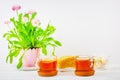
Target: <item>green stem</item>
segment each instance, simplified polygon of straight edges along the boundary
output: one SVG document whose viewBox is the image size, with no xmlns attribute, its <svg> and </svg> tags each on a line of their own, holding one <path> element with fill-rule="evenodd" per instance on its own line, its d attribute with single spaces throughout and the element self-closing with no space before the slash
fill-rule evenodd
<svg viewBox="0 0 120 80">
<path fill-rule="evenodd" d="M 9 24 L 7 24 L 9 29 L 12 30 Z"/>
<path fill-rule="evenodd" d="M 22 58 L 24 56 L 28 49 L 25 49 L 23 55 L 22 53 Z"/>
<path fill-rule="evenodd" d="M 55 47 L 53 47 L 52 55 L 55 56 L 55 52 L 54 54 L 55 50 Z"/>
<path fill-rule="evenodd" d="M 16 10 L 17 17 L 18 15 L 19 17 L 18 13 L 18 10 Z"/>
</svg>

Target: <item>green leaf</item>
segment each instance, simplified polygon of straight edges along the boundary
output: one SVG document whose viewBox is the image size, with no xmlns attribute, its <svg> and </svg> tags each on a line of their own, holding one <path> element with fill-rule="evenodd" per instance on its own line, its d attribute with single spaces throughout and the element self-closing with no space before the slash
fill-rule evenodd
<svg viewBox="0 0 120 80">
<path fill-rule="evenodd" d="M 12 48 L 11 47 L 10 43 L 9 45 L 8 43 L 8 49 Z"/>
<path fill-rule="evenodd" d="M 10 56 L 10 64 L 12 64 L 13 60 L 13 56 Z"/>
<path fill-rule="evenodd" d="M 51 42 L 49 41 L 53 41 L 55 40 L 51 37 L 48 37 L 43 40 L 45 43 Z"/>
<path fill-rule="evenodd" d="M 22 60 L 23 56 L 21 56 L 17 65 L 17 69 L 20 69 L 21 68 L 23 63 L 22 64 Z"/>
<path fill-rule="evenodd" d="M 46 47 L 42 47 L 42 53 L 45 55 L 47 55 L 47 52 Z"/>
<path fill-rule="evenodd" d="M 36 40 L 35 43 L 35 48 L 41 48 L 42 47 L 41 44 L 42 46 L 41 41 L 37 40 Z"/>
<path fill-rule="evenodd" d="M 12 22 L 15 22 L 15 18 L 13 17 L 14 18 L 10 18 L 11 23 Z"/>
<path fill-rule="evenodd" d="M 52 55 L 55 56 L 55 54 L 56 53 L 52 52 Z"/>
<path fill-rule="evenodd" d="M 8 62 L 8 58 L 10 60 L 10 64 L 12 64 L 13 60 L 13 54 L 14 56 L 12 49 L 11 51 L 10 49 L 9 54 L 6 58 L 6 62 Z"/>
<path fill-rule="evenodd" d="M 53 47 L 52 55 L 55 56 L 55 47 Z"/>
<path fill-rule="evenodd" d="M 63 46 L 62 45 L 59 41 L 55 40 L 54 39 L 55 44 L 59 46 Z"/>
<path fill-rule="evenodd" d="M 29 14 L 24 14 L 24 18 L 25 17 L 29 18 Z"/>
<path fill-rule="evenodd" d="M 9 35 L 9 33 L 5 33 L 3 36 L 4 38 Z"/>
<path fill-rule="evenodd" d="M 6 58 L 6 64 L 8 62 L 9 56 L 9 54 Z"/>
<path fill-rule="evenodd" d="M 23 63 L 22 64 L 22 60 L 21 59 L 17 65 L 17 68 L 20 69 L 21 68 Z"/>
<path fill-rule="evenodd" d="M 18 21 L 21 22 L 22 20 L 22 13 L 20 13 L 18 17 Z"/>
<path fill-rule="evenodd" d="M 47 43 L 47 45 L 51 45 L 52 47 L 56 47 L 57 45 L 51 43 Z"/>
<path fill-rule="evenodd" d="M 31 19 L 30 20 L 30 21 L 35 18 L 35 17 L 37 14 L 37 12 L 34 12 L 32 15 Z"/>
<path fill-rule="evenodd" d="M 13 57 L 17 57 L 19 55 L 20 49 L 16 50 L 15 48 L 15 50 L 11 50 L 10 49 L 9 54 L 6 58 L 6 62 L 8 62 L 8 59 L 10 59 L 10 63 L 11 65 L 13 61 Z"/>
<path fill-rule="evenodd" d="M 13 44 L 11 40 L 8 40 L 9 44 Z"/>
<path fill-rule="evenodd" d="M 44 36 L 46 37 L 54 33 L 56 29 L 55 28 L 55 27 L 48 24 L 48 25 L 44 32 Z"/>
<path fill-rule="evenodd" d="M 14 51 L 13 55 L 14 53 L 14 57 L 17 57 L 19 54 L 21 50 L 19 49 L 15 51 Z"/>
<path fill-rule="evenodd" d="M 37 35 L 35 36 L 41 36 L 42 32 L 43 34 L 43 28 L 42 30 L 39 26 L 39 28 L 36 28 L 35 34 Z"/>
<path fill-rule="evenodd" d="M 13 18 L 10 18 L 10 20 L 14 25 L 16 28 L 17 26 L 14 16 Z"/>
</svg>

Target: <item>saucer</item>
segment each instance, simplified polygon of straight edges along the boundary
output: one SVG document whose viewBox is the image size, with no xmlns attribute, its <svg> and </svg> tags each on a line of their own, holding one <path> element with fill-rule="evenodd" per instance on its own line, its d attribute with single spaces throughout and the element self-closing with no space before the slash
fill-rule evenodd
<svg viewBox="0 0 120 80">
<path fill-rule="evenodd" d="M 37 71 L 38 69 L 38 67 L 23 67 L 19 70 L 24 71 Z"/>
</svg>

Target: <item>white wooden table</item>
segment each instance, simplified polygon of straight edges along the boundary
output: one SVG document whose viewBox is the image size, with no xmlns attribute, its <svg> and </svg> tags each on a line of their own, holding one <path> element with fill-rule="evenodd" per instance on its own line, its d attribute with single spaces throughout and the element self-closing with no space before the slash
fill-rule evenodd
<svg viewBox="0 0 120 80">
<path fill-rule="evenodd" d="M 37 71 L 22 71 L 15 69 L 15 67 L 9 65 L 3 64 L 5 65 L 0 64 L 0 80 L 120 80 L 120 67 L 110 67 L 104 70 L 99 70 L 97 69 L 94 76 L 84 77 L 75 76 L 74 71 L 70 70 L 72 71 L 65 72 L 61 72 L 59 71 L 57 76 L 49 77 L 42 77 L 38 76 Z"/>
</svg>

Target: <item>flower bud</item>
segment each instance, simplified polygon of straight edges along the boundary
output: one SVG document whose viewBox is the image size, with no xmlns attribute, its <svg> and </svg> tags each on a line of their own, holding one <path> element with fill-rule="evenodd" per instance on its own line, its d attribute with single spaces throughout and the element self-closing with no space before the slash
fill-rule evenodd
<svg viewBox="0 0 120 80">
<path fill-rule="evenodd" d="M 40 25 L 40 21 L 37 19 L 33 19 L 32 21 L 32 25 L 35 26 L 39 26 Z"/>
<path fill-rule="evenodd" d="M 23 17 L 23 22 L 26 23 L 29 21 L 28 17 Z"/>
<path fill-rule="evenodd" d="M 14 5 L 13 7 L 12 5 L 12 10 L 15 11 L 17 11 L 21 9 L 21 6 L 19 5 Z"/>
<path fill-rule="evenodd" d="M 11 22 L 9 21 L 4 21 L 4 24 L 9 24 Z"/>
</svg>

